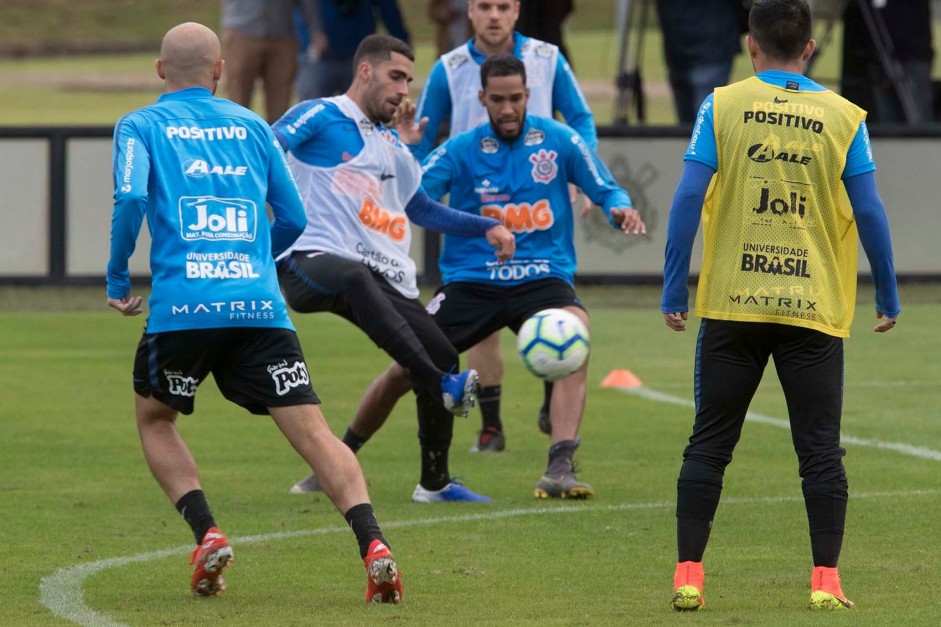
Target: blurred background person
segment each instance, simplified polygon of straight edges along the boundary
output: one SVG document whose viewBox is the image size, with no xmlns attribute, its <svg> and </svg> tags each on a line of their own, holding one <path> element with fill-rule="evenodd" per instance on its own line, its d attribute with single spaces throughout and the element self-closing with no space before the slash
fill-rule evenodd
<svg viewBox="0 0 941 627">
<path fill-rule="evenodd" d="M 435 39 L 436 53 L 438 57 L 459 46 L 469 39 L 471 35 L 471 27 L 467 14 L 467 0 L 429 0 L 427 15 L 429 20 L 436 25 Z"/>
<path fill-rule="evenodd" d="M 563 23 L 574 10 L 574 0 L 520 0 L 520 12 L 516 27 L 517 31 L 526 36 L 556 45 L 561 51 L 563 55 L 571 64 L 572 58 L 563 41 Z"/>
<path fill-rule="evenodd" d="M 306 54 L 302 55 L 296 88 L 299 99 L 304 100 L 328 97 L 344 93 L 352 82 L 354 73 L 353 60 L 354 54 L 360 42 L 368 36 L 377 32 L 377 15 L 390 35 L 410 44 L 411 40 L 396 0 L 314 0 L 319 6 L 316 16 L 301 27 L 301 39 L 307 31 Z"/>
<path fill-rule="evenodd" d="M 745 10 L 741 0 L 658 0 L 657 9 L 663 37 L 664 51 L 678 122 L 682 124 L 691 124 L 694 120 L 700 104 L 716 87 L 728 85 L 734 57 L 741 52 L 742 14 Z"/>
<path fill-rule="evenodd" d="M 298 44 L 292 12 L 296 5 L 311 20 L 315 19 L 314 12 L 316 0 L 222 0 L 223 54 L 226 61 L 225 94 L 231 100 L 250 109 L 256 80 L 260 78 L 263 83 L 266 121 L 273 123 L 286 112 L 291 102 L 297 63 Z"/>
<path fill-rule="evenodd" d="M 892 79 L 885 69 L 884 62 L 897 62 L 900 66 L 902 88 L 907 90 L 913 101 L 914 107 L 912 123 L 926 123 L 934 120 L 934 91 L 931 72 L 934 53 L 932 43 L 932 20 L 930 0 L 864 0 L 860 2 L 849 2 L 843 11 L 844 34 L 842 54 L 841 94 L 868 111 L 868 123 L 904 123 L 909 121 Z M 892 48 L 880 48 L 873 39 L 875 35 Z M 875 33 L 867 25 L 867 18 L 872 19 Z"/>
</svg>

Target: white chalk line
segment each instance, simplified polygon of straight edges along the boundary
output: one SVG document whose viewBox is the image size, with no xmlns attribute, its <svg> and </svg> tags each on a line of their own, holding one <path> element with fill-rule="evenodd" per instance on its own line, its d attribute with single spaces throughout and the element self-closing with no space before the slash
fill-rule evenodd
<svg viewBox="0 0 941 627">
<path fill-rule="evenodd" d="M 856 380 L 849 382 L 844 382 L 844 388 L 896 388 L 919 387 L 935 387 L 939 383 L 935 380 L 891 380 L 863 381 Z M 689 383 L 659 383 L 658 387 L 666 389 L 680 389 L 687 390 L 691 387 Z"/>
<path fill-rule="evenodd" d="M 130 564 L 189 553 L 193 546 L 184 546 L 122 557 L 110 558 L 89 563 L 63 567 L 40 581 L 40 602 L 58 616 L 89 627 L 127 627 L 95 611 L 85 604 L 82 584 L 87 577 L 106 569 L 126 566 Z M 675 506 L 674 502 L 664 503 L 626 503 L 600 507 L 564 505 L 550 507 L 515 509 L 505 511 L 387 522 L 383 526 L 388 529 L 448 523 L 493 520 L 520 516 L 595 511 L 617 511 L 655 509 Z M 863 438 L 842 434 L 841 443 L 892 451 L 903 455 L 941 462 L 941 451 L 902 443 Z M 243 544 L 346 532 L 348 527 L 330 527 L 320 529 L 253 535 L 233 539 L 231 544 Z M 636 388 L 616 388 L 624 392 L 651 400 L 687 407 L 695 407 L 694 402 L 644 387 Z M 938 494 L 941 490 L 915 490 L 902 492 L 885 492 L 853 495 L 853 499 Z M 787 430 L 791 427 L 788 421 L 749 411 L 746 415 L 747 420 Z M 802 500 L 802 496 L 746 499 L 726 498 L 723 503 L 778 503 Z"/>
<path fill-rule="evenodd" d="M 57 616 L 87 627 L 128 627 L 88 607 L 84 602 L 83 583 L 90 576 L 103 570 L 190 553 L 193 545 L 183 545 L 178 547 L 107 559 L 59 568 L 56 572 L 42 579 L 39 586 L 41 603 Z M 608 512 L 675 508 L 675 501 L 654 503 L 625 503 L 602 506 L 595 504 L 570 505 L 565 504 L 549 507 L 522 508 L 491 512 L 384 522 L 384 529 L 392 529 L 443 524 L 495 520 L 534 515 Z M 229 544 L 239 545 L 349 532 L 349 527 L 343 526 L 232 537 Z M 941 495 L 941 489 L 918 489 L 914 490 L 853 494 L 852 499 L 889 498 L 931 496 Z M 778 504 L 804 501 L 802 496 L 748 498 L 736 497 L 723 498 L 723 504 Z"/>
<path fill-rule="evenodd" d="M 941 461 L 941 451 L 898 442 L 885 441 L 872 438 L 860 438 L 842 432 L 840 444 L 862 446 L 891 451 L 908 456 L 935 461 Z M 637 388 L 614 388 L 623 392 L 656 401 L 687 407 L 695 407 L 695 403 L 690 400 L 674 396 L 643 387 Z M 746 420 L 788 430 L 790 430 L 790 425 L 788 421 L 749 411 L 746 415 Z"/>
</svg>

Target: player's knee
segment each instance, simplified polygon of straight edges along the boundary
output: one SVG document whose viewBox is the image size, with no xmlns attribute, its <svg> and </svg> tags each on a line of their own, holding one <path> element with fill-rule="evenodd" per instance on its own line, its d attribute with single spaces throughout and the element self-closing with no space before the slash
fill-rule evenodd
<svg viewBox="0 0 941 627">
<path fill-rule="evenodd" d="M 396 362 L 393 362 L 385 373 L 385 377 L 388 384 L 397 390 L 402 389 L 408 390 L 412 385 L 412 381 L 410 375 L 406 369 Z"/>
<path fill-rule="evenodd" d="M 375 279 L 373 273 L 365 266 L 361 264 L 352 264 L 343 268 L 339 277 L 340 283 L 346 291 L 355 291 L 360 292 L 375 289 Z"/>
</svg>

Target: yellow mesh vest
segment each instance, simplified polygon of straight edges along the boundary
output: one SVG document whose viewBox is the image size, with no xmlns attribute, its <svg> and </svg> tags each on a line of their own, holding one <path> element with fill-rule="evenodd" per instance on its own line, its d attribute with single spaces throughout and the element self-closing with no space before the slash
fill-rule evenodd
<svg viewBox="0 0 941 627">
<path fill-rule="evenodd" d="M 866 112 L 831 91 L 804 92 L 775 87 L 755 77 L 715 90 L 714 112 L 718 166 L 703 206 L 704 256 L 694 312 L 701 317 L 726 320 L 781 323 L 815 329 L 833 336 L 847 337 L 854 312 L 857 266 L 857 229 L 841 178 L 847 152 Z"/>
</svg>

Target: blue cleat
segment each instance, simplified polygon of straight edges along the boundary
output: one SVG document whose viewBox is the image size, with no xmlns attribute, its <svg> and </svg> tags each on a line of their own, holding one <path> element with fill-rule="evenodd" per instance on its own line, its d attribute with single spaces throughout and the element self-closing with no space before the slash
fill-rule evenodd
<svg viewBox="0 0 941 627">
<path fill-rule="evenodd" d="M 467 417 L 469 409 L 473 408 L 476 403 L 478 376 L 477 372 L 471 368 L 458 374 L 444 374 L 441 379 L 441 387 L 443 404 L 452 414 L 463 417 Z"/>
<path fill-rule="evenodd" d="M 453 481 L 438 491 L 431 491 L 424 488 L 419 484 L 413 492 L 412 501 L 419 503 L 448 502 L 492 502 L 489 497 L 477 494 L 471 491 L 462 485 Z"/>
</svg>

